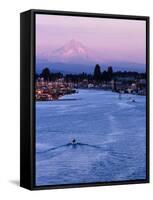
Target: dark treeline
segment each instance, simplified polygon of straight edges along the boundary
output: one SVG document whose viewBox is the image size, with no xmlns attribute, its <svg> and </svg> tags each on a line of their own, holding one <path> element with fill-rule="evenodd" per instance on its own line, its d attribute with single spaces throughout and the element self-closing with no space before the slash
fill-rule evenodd
<svg viewBox="0 0 153 200">
<path fill-rule="evenodd" d="M 41 78 L 43 77 L 45 81 L 54 81 L 60 78 L 64 78 L 66 82 L 72 81 L 73 82 L 78 82 L 82 81 L 86 79 L 89 81 L 87 82 L 97 82 L 95 83 L 107 82 L 111 81 L 113 78 L 114 80 L 116 79 L 124 77 L 124 78 L 128 77 L 132 77 L 135 79 L 145 79 L 146 77 L 146 73 L 142 73 L 127 71 L 118 71 L 114 72 L 112 66 L 110 66 L 106 69 L 108 70 L 101 71 L 101 68 L 99 64 L 96 64 L 95 68 L 94 69 L 93 74 L 88 74 L 84 72 L 79 74 L 65 74 L 67 75 L 60 73 L 61 72 L 55 73 L 51 72 L 49 68 L 44 68 L 40 74 L 36 74 L 36 79 Z"/>
</svg>

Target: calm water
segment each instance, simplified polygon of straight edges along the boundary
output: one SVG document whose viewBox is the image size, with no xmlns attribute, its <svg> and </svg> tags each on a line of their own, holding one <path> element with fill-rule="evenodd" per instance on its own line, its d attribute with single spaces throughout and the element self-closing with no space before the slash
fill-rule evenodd
<svg viewBox="0 0 153 200">
<path fill-rule="evenodd" d="M 78 183 L 100 182 L 126 180 L 145 179 L 146 168 L 145 163 L 146 156 L 145 151 L 145 145 L 146 141 L 145 134 L 145 97 L 126 94 L 122 95 L 122 99 L 119 99 L 118 94 L 107 91 L 93 90 L 79 90 L 79 93 L 62 97 L 61 101 L 40 102 L 36 102 L 36 185 L 48 185 Z M 73 146 L 70 142 L 74 137 L 77 143 Z M 136 102 L 132 102 L 131 98 L 136 100 Z"/>
</svg>

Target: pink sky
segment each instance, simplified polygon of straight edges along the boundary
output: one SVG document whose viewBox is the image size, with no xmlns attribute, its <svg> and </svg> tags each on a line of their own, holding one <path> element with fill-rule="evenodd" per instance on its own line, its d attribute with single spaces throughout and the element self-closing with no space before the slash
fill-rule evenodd
<svg viewBox="0 0 153 200">
<path fill-rule="evenodd" d="M 38 56 L 45 52 L 50 51 L 54 49 L 59 48 L 72 39 L 79 41 L 85 46 L 96 52 L 100 55 L 102 59 L 113 61 L 122 61 L 140 63 L 145 64 L 146 52 L 146 22 L 141 20 L 128 20 L 100 18 L 79 17 L 63 16 L 52 15 L 48 15 L 36 14 L 36 52 L 37 56 Z"/>
</svg>

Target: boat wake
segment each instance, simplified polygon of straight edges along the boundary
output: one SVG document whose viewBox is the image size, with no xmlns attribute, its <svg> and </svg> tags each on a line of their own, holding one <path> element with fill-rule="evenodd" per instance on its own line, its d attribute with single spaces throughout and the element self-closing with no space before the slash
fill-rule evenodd
<svg viewBox="0 0 153 200">
<path fill-rule="evenodd" d="M 72 144 L 74 143 L 69 143 L 55 147 L 47 149 L 47 150 L 36 152 L 37 154 L 41 154 L 56 150 L 60 149 L 64 147 L 73 147 L 71 148 L 85 147 L 90 148 L 101 149 L 101 147 L 100 146 L 92 145 L 84 143 L 80 143 L 78 142 L 76 143 Z"/>
</svg>

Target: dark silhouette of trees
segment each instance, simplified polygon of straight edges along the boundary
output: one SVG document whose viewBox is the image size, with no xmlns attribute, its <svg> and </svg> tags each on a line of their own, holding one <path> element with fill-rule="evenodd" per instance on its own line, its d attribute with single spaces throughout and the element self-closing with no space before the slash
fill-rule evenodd
<svg viewBox="0 0 153 200">
<path fill-rule="evenodd" d="M 94 78 L 96 82 L 99 82 L 101 79 L 101 69 L 99 65 L 100 64 L 96 64 L 95 68 L 94 69 Z"/>
<path fill-rule="evenodd" d="M 111 81 L 113 77 L 113 71 L 112 66 L 109 66 L 107 71 L 108 75 L 108 80 Z"/>
<path fill-rule="evenodd" d="M 105 70 L 102 72 L 99 64 L 96 64 L 93 73 L 88 74 L 84 72 L 77 74 L 70 74 L 72 73 L 67 74 L 63 74 L 59 72 L 57 74 L 57 72 L 55 73 L 51 72 L 49 68 L 45 68 L 43 69 L 41 74 L 35 74 L 35 78 L 36 80 L 39 78 L 43 77 L 45 81 L 55 81 L 61 78 L 62 78 L 67 82 L 79 83 L 85 81 L 89 83 L 91 83 L 95 85 L 99 85 L 105 83 L 107 83 L 106 84 L 112 80 L 115 80 L 115 85 L 117 80 L 122 80 L 123 83 L 127 83 L 131 84 L 134 80 L 146 79 L 146 73 L 142 73 L 131 71 L 113 71 L 113 70 L 112 66 L 110 66 Z"/>
<path fill-rule="evenodd" d="M 51 73 L 49 69 L 50 68 L 45 68 L 42 70 L 42 74 L 41 72 L 40 77 L 43 77 L 45 81 L 55 81 L 55 80 L 63 77 L 63 74 L 59 72 L 57 73 Z"/>
<path fill-rule="evenodd" d="M 108 73 L 105 69 L 105 71 L 103 71 L 102 76 L 102 80 L 105 82 L 107 82 L 109 79 Z"/>
<path fill-rule="evenodd" d="M 58 79 L 63 78 L 63 74 L 59 72 L 57 73 L 51 73 L 50 76 L 51 81 L 56 81 Z"/>
<path fill-rule="evenodd" d="M 86 80 L 91 81 L 93 80 L 93 76 L 90 74 L 88 74 L 84 72 L 83 73 L 77 74 L 66 74 L 65 77 L 66 82 L 74 82 L 75 83 L 80 82 L 86 79 Z"/>
<path fill-rule="evenodd" d="M 45 81 L 50 81 L 51 79 L 51 73 L 49 69 L 50 68 L 45 68 L 41 71 L 43 72 L 39 75 L 42 77 L 43 77 Z"/>
<path fill-rule="evenodd" d="M 113 77 L 113 70 L 112 66 L 109 66 L 107 70 L 106 72 L 106 70 L 102 72 L 101 73 L 101 69 L 99 65 L 97 63 L 94 70 L 94 80 L 97 82 L 104 82 L 102 81 L 106 82 L 111 81 Z"/>
</svg>

